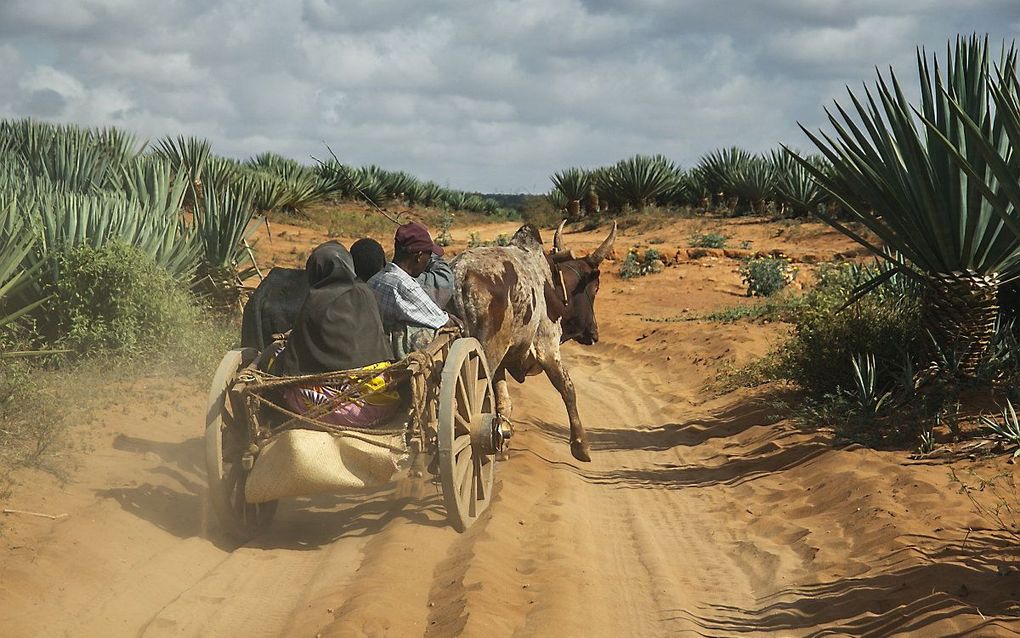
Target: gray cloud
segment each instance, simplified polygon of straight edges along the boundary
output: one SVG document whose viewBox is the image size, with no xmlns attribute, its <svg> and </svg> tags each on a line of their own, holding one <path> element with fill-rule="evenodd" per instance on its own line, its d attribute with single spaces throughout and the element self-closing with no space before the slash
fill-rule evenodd
<svg viewBox="0 0 1020 638">
<path fill-rule="evenodd" d="M 1020 27 L 1020 4 L 1012 0 L 916 0 L 908 4 L 876 0 L 765 0 L 753 3 L 700 0 L 442 0 L 426 3 L 403 0 L 282 0 L 274 3 L 129 0 L 8 0 L 0 5 L 0 65 L 7 81 L 0 84 L 0 117 L 31 117 L 129 128 L 146 138 L 187 133 L 210 138 L 217 152 L 243 157 L 271 149 L 303 160 L 323 154 L 326 140 L 348 160 L 404 170 L 451 186 L 488 191 L 545 191 L 550 173 L 570 165 L 597 166 L 636 153 L 663 153 L 689 167 L 705 152 L 732 144 L 763 152 L 783 141 L 805 149 L 809 143 L 795 124 L 823 125 L 823 106 L 844 95 L 842 86 L 872 81 L 875 67 L 895 66 L 903 79 L 912 80 L 915 45 L 940 51 L 956 33 L 987 32 L 997 40 Z"/>
</svg>

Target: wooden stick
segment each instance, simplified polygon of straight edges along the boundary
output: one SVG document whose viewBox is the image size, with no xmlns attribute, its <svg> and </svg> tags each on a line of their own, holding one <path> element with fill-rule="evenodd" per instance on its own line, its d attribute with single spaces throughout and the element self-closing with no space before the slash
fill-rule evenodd
<svg viewBox="0 0 1020 638">
<path fill-rule="evenodd" d="M 329 146 L 323 142 L 328 151 L 344 174 L 350 184 L 375 210 L 381 214 L 394 224 L 400 226 L 399 220 L 390 215 L 387 211 L 375 203 L 369 196 L 364 193 L 350 177 L 348 173 L 347 168 L 338 158 Z"/>
<path fill-rule="evenodd" d="M 67 517 L 68 513 L 57 515 L 53 515 L 31 511 L 6 508 L 2 510 L 4 514 L 18 514 L 27 515 L 45 518 L 53 520 L 58 520 Z"/>
<path fill-rule="evenodd" d="M 256 261 L 255 256 L 251 247 L 247 241 L 247 239 L 243 239 L 243 244 L 246 250 L 248 255 L 252 262 L 257 274 L 262 282 L 264 277 Z"/>
<path fill-rule="evenodd" d="M 269 215 L 267 214 L 263 216 L 265 224 L 268 240 L 271 248 L 272 246 L 272 235 L 270 226 Z"/>
</svg>

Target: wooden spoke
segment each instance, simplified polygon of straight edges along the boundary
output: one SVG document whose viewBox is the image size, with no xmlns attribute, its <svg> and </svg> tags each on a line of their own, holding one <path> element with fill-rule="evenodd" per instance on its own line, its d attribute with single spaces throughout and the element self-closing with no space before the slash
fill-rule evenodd
<svg viewBox="0 0 1020 638">
<path fill-rule="evenodd" d="M 455 414 L 456 429 L 455 434 L 470 433 L 470 422 L 459 414 Z"/>
<path fill-rule="evenodd" d="M 462 377 L 458 376 L 457 381 L 458 411 L 464 418 L 470 421 L 472 417 L 472 412 L 471 395 L 468 391 L 465 381 Z"/>
<path fill-rule="evenodd" d="M 456 461 L 456 480 L 458 488 L 462 497 L 464 492 L 464 488 L 470 485 L 470 473 L 473 467 L 472 459 L 470 453 L 464 453 Z M 466 498 L 461 500 L 466 502 Z"/>
<path fill-rule="evenodd" d="M 476 380 L 474 386 L 475 386 L 474 413 L 477 414 L 481 414 L 487 408 L 485 400 L 489 384 L 487 379 L 482 379 L 480 380 Z"/>
<path fill-rule="evenodd" d="M 474 478 L 477 500 L 486 500 L 487 496 L 485 482 L 483 479 L 483 461 L 484 457 L 476 456 L 473 460 Z"/>
<path fill-rule="evenodd" d="M 471 445 L 471 440 L 470 435 L 466 434 L 462 436 L 458 436 L 454 443 L 452 453 L 456 458 Z"/>
</svg>

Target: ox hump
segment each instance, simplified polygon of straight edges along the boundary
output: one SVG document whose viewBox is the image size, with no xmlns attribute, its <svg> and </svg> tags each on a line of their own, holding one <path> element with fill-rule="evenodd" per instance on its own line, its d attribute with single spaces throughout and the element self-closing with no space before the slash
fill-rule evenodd
<svg viewBox="0 0 1020 638">
<path fill-rule="evenodd" d="M 539 230 L 533 224 L 526 224 L 518 229 L 510 241 L 511 245 L 526 251 L 544 251 L 543 242 Z"/>
</svg>

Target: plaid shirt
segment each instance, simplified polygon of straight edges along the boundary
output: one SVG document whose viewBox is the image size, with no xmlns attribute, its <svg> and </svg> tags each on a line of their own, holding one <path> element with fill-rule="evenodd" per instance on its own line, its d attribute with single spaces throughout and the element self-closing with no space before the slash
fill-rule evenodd
<svg viewBox="0 0 1020 638">
<path fill-rule="evenodd" d="M 401 324 L 412 324 L 436 329 L 445 325 L 449 320 L 447 313 L 441 310 L 416 280 L 394 263 L 388 263 L 385 267 L 370 279 L 368 283 L 375 293 L 384 327 L 388 332 Z"/>
</svg>

